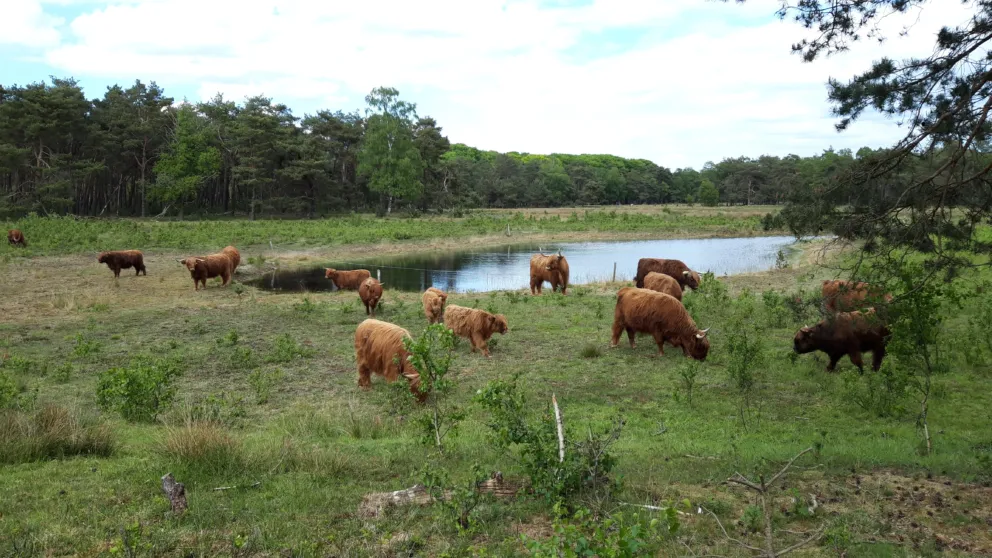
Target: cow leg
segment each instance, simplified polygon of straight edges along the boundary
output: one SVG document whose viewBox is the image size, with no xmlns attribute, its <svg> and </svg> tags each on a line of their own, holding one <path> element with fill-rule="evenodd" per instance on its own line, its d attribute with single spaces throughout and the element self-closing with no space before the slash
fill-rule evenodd
<svg viewBox="0 0 992 558">
<path fill-rule="evenodd" d="M 877 372 L 879 371 L 883 360 L 886 354 L 886 350 L 884 347 L 880 347 L 872 351 L 873 355 L 872 369 Z"/>
<path fill-rule="evenodd" d="M 636 333 L 634 329 L 630 327 L 627 327 L 626 330 L 629 340 L 630 345 L 632 349 L 636 348 Z"/>
<path fill-rule="evenodd" d="M 365 306 L 367 315 L 371 314 L 370 313 L 370 307 L 369 303 L 365 302 L 364 305 Z"/>
<path fill-rule="evenodd" d="M 859 370 L 859 374 L 863 374 L 863 370 L 864 364 L 862 357 L 861 351 L 852 351 L 848 354 L 851 361 Z"/>
<path fill-rule="evenodd" d="M 665 339 L 663 335 L 659 332 L 655 332 L 653 335 L 655 341 L 658 347 L 658 356 L 664 356 L 664 345 Z"/>
<path fill-rule="evenodd" d="M 223 281 L 222 286 L 226 286 L 230 284 L 232 276 L 229 272 L 222 275 L 222 277 Z"/>
<path fill-rule="evenodd" d="M 624 325 L 622 320 L 615 318 L 612 329 L 612 336 L 611 340 L 610 347 L 613 348 L 617 346 L 619 342 L 620 336 L 624 329 Z"/>
<path fill-rule="evenodd" d="M 826 370 L 829 372 L 833 372 L 834 371 L 839 360 L 843 355 L 841 354 L 829 354 L 830 361 L 827 366 Z"/>
<path fill-rule="evenodd" d="M 472 333 L 472 341 L 473 347 L 478 347 L 484 356 L 491 357 L 486 339 L 479 333 Z"/>
<path fill-rule="evenodd" d="M 367 389 L 371 386 L 370 378 L 371 374 L 370 370 L 367 366 L 359 365 L 358 370 L 358 383 L 359 387 Z"/>
</svg>

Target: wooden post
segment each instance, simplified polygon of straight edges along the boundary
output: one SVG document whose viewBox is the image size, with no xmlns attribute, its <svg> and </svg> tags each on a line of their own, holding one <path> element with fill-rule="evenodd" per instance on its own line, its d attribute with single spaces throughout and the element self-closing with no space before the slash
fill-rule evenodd
<svg viewBox="0 0 992 558">
<path fill-rule="evenodd" d="M 616 262 L 614 262 L 612 280 L 612 282 L 616 282 L 616 269 L 617 265 Z"/>
<path fill-rule="evenodd" d="M 184 513 L 188 507 L 185 493 L 184 484 L 176 481 L 171 473 L 168 473 L 161 478 L 162 482 L 162 488 L 170 502 L 173 513 L 180 515 Z"/>
<path fill-rule="evenodd" d="M 552 401 L 555 415 L 557 430 L 559 445 L 559 462 L 563 463 L 565 455 L 565 449 L 563 431 L 563 423 L 559 407 L 554 392 L 552 395 Z"/>
</svg>

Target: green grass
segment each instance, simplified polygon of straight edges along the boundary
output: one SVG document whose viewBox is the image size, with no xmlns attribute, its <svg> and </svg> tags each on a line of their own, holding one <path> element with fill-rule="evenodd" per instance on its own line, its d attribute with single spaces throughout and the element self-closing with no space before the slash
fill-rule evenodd
<svg viewBox="0 0 992 558">
<path fill-rule="evenodd" d="M 29 217 L 3 224 L 8 228 L 19 228 L 28 240 L 28 248 L 11 248 L 4 243 L 0 255 L 49 255 L 135 248 L 145 250 L 217 250 L 228 244 L 244 247 L 273 245 L 298 248 L 419 241 L 505 234 L 508 224 L 513 235 L 569 233 L 626 233 L 747 235 L 762 232 L 759 217 L 750 214 L 740 215 L 728 210 L 687 213 L 685 209 L 666 211 L 659 207 L 651 213 L 577 209 L 563 216 L 558 209 L 546 215 L 520 212 L 475 212 L 466 217 L 388 218 L 355 215 L 316 220 L 256 220 L 163 221 L 131 219 L 85 219 L 50 217 Z"/>
</svg>

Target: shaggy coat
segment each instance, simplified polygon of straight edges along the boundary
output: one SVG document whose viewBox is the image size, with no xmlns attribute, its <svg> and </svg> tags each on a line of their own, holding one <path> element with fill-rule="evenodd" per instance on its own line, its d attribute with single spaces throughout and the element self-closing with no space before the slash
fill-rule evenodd
<svg viewBox="0 0 992 558">
<path fill-rule="evenodd" d="M 399 326 L 374 319 L 367 319 L 357 326 L 355 334 L 355 353 L 358 370 L 358 386 L 364 389 L 371 388 L 371 374 L 374 373 L 383 377 L 391 383 L 403 375 L 409 382 L 410 391 L 421 401 L 427 396 L 419 391 L 421 377 L 408 358 L 410 354 L 404 349 L 403 338 L 411 338 L 408 331 Z"/>
<path fill-rule="evenodd" d="M 444 307 L 447 298 L 447 294 L 436 288 L 430 287 L 423 293 L 422 298 L 425 316 L 427 317 L 429 324 L 439 323 L 443 321 L 444 315 Z"/>
<path fill-rule="evenodd" d="M 682 300 L 683 291 L 677 280 L 670 276 L 662 273 L 654 272 L 649 272 L 644 280 L 644 288 L 650 290 L 662 293 L 668 294 L 680 301 Z"/>
<path fill-rule="evenodd" d="M 537 254 L 533 255 L 530 261 L 530 287 L 532 294 L 541 294 L 544 281 L 551 283 L 553 293 L 560 285 L 562 294 L 565 295 L 569 279 L 569 267 L 566 259 L 560 251 L 556 254 L 551 255 Z"/>
<path fill-rule="evenodd" d="M 27 245 L 25 238 L 23 234 L 20 230 L 16 229 L 8 230 L 8 235 L 7 235 L 9 244 L 13 246 L 19 245 L 24 247 L 28 246 Z"/>
<path fill-rule="evenodd" d="M 189 257 L 183 260 L 179 260 L 190 272 L 191 277 L 194 281 L 195 290 L 198 290 L 201 283 L 205 289 L 207 279 L 217 277 L 221 277 L 223 282 L 222 285 L 227 286 L 230 282 L 232 274 L 232 262 L 230 258 L 227 254 L 220 253 L 201 257 Z"/>
<path fill-rule="evenodd" d="M 644 288 L 644 282 L 649 272 L 654 272 L 661 273 L 669 276 L 675 279 L 683 290 L 688 287 L 694 290 L 697 289 L 700 282 L 700 277 L 698 273 L 692 270 L 681 260 L 671 259 L 641 258 L 638 262 L 637 272 L 634 279 L 636 287 L 640 288 Z"/>
<path fill-rule="evenodd" d="M 233 246 L 230 245 L 222 249 L 221 253 L 228 255 L 231 260 L 232 264 L 231 269 L 232 274 L 235 272 L 240 263 L 240 254 L 238 250 Z"/>
<path fill-rule="evenodd" d="M 709 341 L 706 335 L 708 328 L 700 331 L 680 301 L 669 295 L 645 289 L 626 287 L 618 291 L 612 334 L 611 347 L 617 347 L 622 332 L 626 329 L 631 347 L 635 348 L 635 334 L 639 332 L 652 334 L 659 349 L 659 354 L 663 354 L 663 346 L 666 341 L 676 347 L 681 347 L 685 355 L 704 362 L 709 350 Z"/>
<path fill-rule="evenodd" d="M 339 290 L 355 290 L 359 288 L 366 279 L 371 277 L 370 271 L 362 269 L 350 271 L 341 271 L 330 268 L 325 268 L 325 278 L 330 279 Z"/>
<path fill-rule="evenodd" d="M 873 306 L 873 299 L 876 303 L 880 299 L 886 303 L 890 303 L 893 299 L 892 295 L 887 293 L 883 295 L 878 289 L 871 288 L 867 283 L 839 280 L 824 280 L 822 286 L 822 294 L 826 310 L 830 312 L 846 312 L 865 308 Z"/>
<path fill-rule="evenodd" d="M 122 269 L 127 269 L 134 268 L 136 277 L 140 273 L 147 275 L 146 269 L 143 260 L 143 256 L 142 252 L 135 250 L 126 250 L 124 251 L 110 251 L 101 253 L 97 258 L 98 263 L 105 263 L 109 269 L 113 271 L 115 277 L 119 277 Z"/>
<path fill-rule="evenodd" d="M 508 326 L 505 316 L 501 314 L 492 314 L 483 310 L 463 307 L 455 305 L 448 305 L 445 311 L 444 324 L 458 336 L 469 339 L 472 344 L 472 353 L 479 348 L 486 357 L 490 357 L 487 342 L 496 331 L 502 334 L 508 333 Z"/>
<path fill-rule="evenodd" d="M 359 288 L 359 295 L 366 308 L 367 315 L 375 316 L 375 310 L 382 296 L 383 290 L 381 283 L 376 279 L 370 277 L 363 281 Z"/>
<path fill-rule="evenodd" d="M 844 355 L 848 355 L 852 363 L 863 373 L 863 364 L 862 353 L 869 351 L 873 352 L 872 369 L 878 372 L 886 353 L 886 346 L 890 332 L 875 313 L 874 308 L 866 311 L 842 312 L 830 316 L 811 327 L 803 327 L 797 333 L 794 339 L 794 352 L 804 354 L 815 351 L 822 351 L 831 358 L 825 370 L 833 372 L 837 363 Z"/>
</svg>

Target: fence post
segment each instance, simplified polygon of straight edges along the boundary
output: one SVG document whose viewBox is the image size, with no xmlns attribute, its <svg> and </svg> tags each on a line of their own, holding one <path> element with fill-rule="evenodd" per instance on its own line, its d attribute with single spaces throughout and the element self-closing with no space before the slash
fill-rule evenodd
<svg viewBox="0 0 992 558">
<path fill-rule="evenodd" d="M 616 282 L 616 266 L 617 266 L 616 262 L 614 262 L 613 271 L 612 282 Z"/>
</svg>

